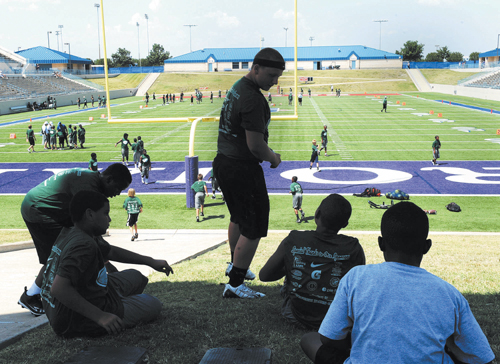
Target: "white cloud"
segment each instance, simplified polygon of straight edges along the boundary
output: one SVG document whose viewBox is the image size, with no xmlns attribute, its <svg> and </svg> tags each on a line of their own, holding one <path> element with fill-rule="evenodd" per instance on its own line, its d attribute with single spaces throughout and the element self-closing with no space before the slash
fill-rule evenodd
<svg viewBox="0 0 500 364">
<path fill-rule="evenodd" d="M 128 24 L 133 25 L 135 26 L 137 22 L 141 25 L 145 24 L 145 19 L 144 19 L 142 14 L 138 13 L 135 13 L 131 18 Z"/>
<path fill-rule="evenodd" d="M 149 5 L 149 8 L 154 11 L 156 11 L 160 8 L 161 4 L 161 0 L 152 0 Z"/>
<path fill-rule="evenodd" d="M 211 12 L 206 15 L 206 17 L 211 18 L 215 18 L 217 22 L 217 25 L 222 28 L 232 28 L 236 27 L 240 25 L 240 22 L 236 16 L 230 16 L 226 13 L 223 12 L 219 10 L 219 11 L 215 12 Z"/>
<path fill-rule="evenodd" d="M 280 9 L 273 14 L 273 18 L 278 19 L 294 19 L 294 12 L 292 11 L 287 12 L 282 9 Z"/>
</svg>

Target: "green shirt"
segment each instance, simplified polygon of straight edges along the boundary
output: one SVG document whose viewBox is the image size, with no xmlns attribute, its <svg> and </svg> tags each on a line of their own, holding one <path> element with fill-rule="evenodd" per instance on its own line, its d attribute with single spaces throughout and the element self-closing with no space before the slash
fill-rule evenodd
<svg viewBox="0 0 500 364">
<path fill-rule="evenodd" d="M 34 136 L 34 131 L 31 129 L 27 129 L 26 134 L 28 139 L 29 138 L 33 138 Z"/>
<path fill-rule="evenodd" d="M 387 99 L 384 99 L 383 102 L 383 106 L 386 106 L 387 104 Z"/>
<path fill-rule="evenodd" d="M 124 150 L 128 151 L 129 145 L 130 145 L 130 141 L 127 139 L 121 139 L 118 143 L 122 144 L 121 145 L 122 150 Z"/>
<path fill-rule="evenodd" d="M 137 145 L 137 149 L 136 149 L 137 151 L 142 153 L 142 151 L 144 148 L 144 144 L 142 140 L 138 140 Z"/>
<path fill-rule="evenodd" d="M 89 169 L 93 171 L 98 171 L 98 164 L 97 160 L 91 159 L 90 158 L 89 165 Z"/>
<path fill-rule="evenodd" d="M 300 184 L 296 182 L 292 182 L 292 184 L 290 186 L 290 191 L 291 191 L 294 196 L 295 194 L 296 193 L 301 193 L 303 192 L 302 188 Z"/>
<path fill-rule="evenodd" d="M 41 223 L 56 222 L 60 223 L 70 221 L 69 210 L 69 204 L 73 196 L 78 192 L 82 190 L 91 190 L 105 194 L 105 187 L 101 181 L 100 174 L 84 168 L 73 168 L 53 175 L 29 191 L 26 195 L 21 206 L 21 213 L 23 218 L 27 221 L 35 223 Z"/>
<path fill-rule="evenodd" d="M 321 140 L 323 141 L 327 141 L 328 139 L 328 135 L 327 130 L 323 130 L 321 133 Z"/>
<path fill-rule="evenodd" d="M 137 151 L 137 143 L 132 143 L 131 146 L 131 150 L 135 152 Z"/>
<path fill-rule="evenodd" d="M 143 207 L 142 203 L 139 198 L 135 197 L 127 197 L 123 204 L 123 208 L 125 208 L 129 214 L 136 214 L 140 213 L 140 209 Z"/>
<path fill-rule="evenodd" d="M 435 139 L 432 145 L 432 148 L 435 149 L 439 149 L 441 146 L 441 144 L 439 140 Z"/>
<path fill-rule="evenodd" d="M 312 151 L 313 153 L 317 153 L 318 152 L 318 148 L 317 145 L 312 144 Z"/>
<path fill-rule="evenodd" d="M 196 193 L 201 192 L 205 192 L 205 190 L 206 182 L 202 181 L 195 181 L 191 187 Z"/>
</svg>

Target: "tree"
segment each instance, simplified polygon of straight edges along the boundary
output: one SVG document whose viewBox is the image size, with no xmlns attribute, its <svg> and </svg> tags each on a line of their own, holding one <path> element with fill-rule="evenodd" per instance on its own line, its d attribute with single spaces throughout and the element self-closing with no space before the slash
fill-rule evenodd
<svg viewBox="0 0 500 364">
<path fill-rule="evenodd" d="M 100 58 L 102 59 L 97 59 L 94 61 L 94 65 L 104 65 L 104 58 Z M 114 67 L 113 65 L 113 61 L 109 58 L 107 60 L 108 65 L 108 69 Z"/>
<path fill-rule="evenodd" d="M 440 61 L 438 62 L 448 61 L 450 55 L 450 51 L 448 50 L 447 46 L 443 46 L 445 47 L 442 47 L 437 50 L 437 54 L 439 55 L 440 59 Z"/>
<path fill-rule="evenodd" d="M 133 64 L 133 62 L 131 56 L 131 52 L 127 50 L 124 48 L 118 48 L 117 52 L 111 55 L 112 60 L 114 68 L 115 67 L 128 67 Z"/>
<path fill-rule="evenodd" d="M 422 58 L 423 54 L 423 50 L 424 44 L 419 44 L 418 41 L 412 41 L 408 40 L 403 46 L 400 51 L 395 50 L 397 51 L 395 53 L 403 56 L 403 61 L 420 61 Z"/>
<path fill-rule="evenodd" d="M 478 61 L 479 59 L 479 52 L 472 52 L 469 56 L 469 60 L 472 61 Z"/>
<path fill-rule="evenodd" d="M 169 51 L 165 51 L 163 46 L 159 44 L 155 43 L 152 47 L 151 51 L 144 61 L 142 65 L 149 66 L 163 66 L 165 60 L 171 58 Z"/>
<path fill-rule="evenodd" d="M 432 53 L 428 53 L 425 59 L 426 62 L 442 62 L 442 59 L 437 52 L 430 52 Z"/>
<path fill-rule="evenodd" d="M 463 58 L 463 54 L 459 52 L 451 52 L 449 56 L 447 57 L 447 61 L 450 62 L 462 62 L 464 57 Z"/>
</svg>

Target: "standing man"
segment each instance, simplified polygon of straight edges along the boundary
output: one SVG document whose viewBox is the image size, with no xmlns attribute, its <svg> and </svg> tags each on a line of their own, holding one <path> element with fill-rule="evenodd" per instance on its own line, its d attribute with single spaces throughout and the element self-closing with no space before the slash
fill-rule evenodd
<svg viewBox="0 0 500 364">
<path fill-rule="evenodd" d="M 213 93 L 211 90 L 210 99 L 211 103 L 213 103 Z"/>
<path fill-rule="evenodd" d="M 34 148 L 36 139 L 34 131 L 32 128 L 32 124 L 31 126 L 30 124 L 26 132 L 26 141 L 29 142 L 30 145 L 28 149 L 27 149 L 30 154 L 32 151 L 35 152 Z"/>
<path fill-rule="evenodd" d="M 439 138 L 439 136 L 435 136 L 435 139 L 432 145 L 433 153 L 433 159 L 432 161 L 433 165 L 437 165 L 437 159 L 440 158 L 440 152 L 439 152 L 441 145 Z"/>
<path fill-rule="evenodd" d="M 382 113 L 383 111 L 387 112 L 387 98 L 385 95 L 383 102 L 383 107 L 381 111 Z"/>
<path fill-rule="evenodd" d="M 149 101 L 149 95 L 147 91 L 145 96 L 146 102 L 146 107 L 148 105 Z"/>
<path fill-rule="evenodd" d="M 83 96 L 83 104 L 84 102 L 83 107 L 83 109 L 88 108 L 86 97 L 87 96 Z"/>
<path fill-rule="evenodd" d="M 151 160 L 148 154 L 147 153 L 146 149 L 143 149 L 139 161 L 139 168 L 141 173 L 141 177 L 142 183 L 146 184 L 146 186 L 149 182 L 149 176 L 151 168 Z"/>
<path fill-rule="evenodd" d="M 325 151 L 325 156 L 327 156 L 327 148 L 328 138 L 327 125 L 324 125 L 324 129 L 321 133 L 322 149 L 321 147 L 320 151 L 324 149 Z"/>
<path fill-rule="evenodd" d="M 87 190 L 98 192 L 108 197 L 116 196 L 130 185 L 132 178 L 128 168 L 119 164 L 113 164 L 100 174 L 88 169 L 80 168 L 75 168 L 55 174 L 29 191 L 26 195 L 21 206 L 21 214 L 33 240 L 39 258 L 39 262 L 43 265 L 36 279 L 30 288 L 25 290 L 18 302 L 23 307 L 29 310 L 35 316 L 44 315 L 40 294 L 45 266 L 53 245 L 63 228 L 73 226 L 69 213 L 69 205 L 72 198 L 78 191 Z"/>
<path fill-rule="evenodd" d="M 95 101 L 93 95 L 91 95 L 91 103 L 92 107 L 94 107 L 94 103 Z"/>
<path fill-rule="evenodd" d="M 219 88 L 218 94 L 218 98 L 221 99 L 221 91 Z"/>
<path fill-rule="evenodd" d="M 271 48 L 264 48 L 256 54 L 250 72 L 235 83 L 227 94 L 220 115 L 218 142 L 218 152 L 213 164 L 214 172 L 225 198 L 231 217 L 231 221 L 228 228 L 228 238 L 231 251 L 231 262 L 226 271 L 230 282 L 224 286 L 223 298 L 259 298 L 265 295 L 248 288 L 243 279 L 254 279 L 255 275 L 248 269 L 252 261 L 261 238 L 267 236 L 270 206 L 263 171 L 260 165 L 262 161 L 269 161 L 272 168 L 277 168 L 281 162 L 280 154 L 273 152 L 268 145 L 268 126 L 271 120 L 270 108 L 260 89 L 267 91 L 277 83 L 285 68 L 285 61 L 279 52 Z"/>
<path fill-rule="evenodd" d="M 86 131 L 83 127 L 82 124 L 79 124 L 78 137 L 78 138 L 80 145 L 81 148 L 84 148 L 83 144 L 85 143 L 85 137 Z"/>
</svg>

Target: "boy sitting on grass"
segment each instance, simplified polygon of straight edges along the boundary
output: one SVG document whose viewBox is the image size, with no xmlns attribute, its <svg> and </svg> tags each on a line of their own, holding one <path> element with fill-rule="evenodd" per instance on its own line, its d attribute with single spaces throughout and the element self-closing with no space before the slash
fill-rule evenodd
<svg viewBox="0 0 500 364">
<path fill-rule="evenodd" d="M 281 292 L 284 299 L 281 311 L 283 316 L 290 322 L 302 328 L 309 328 L 318 329 L 335 295 L 340 280 L 353 266 L 365 264 L 365 257 L 363 249 L 356 238 L 339 234 L 339 230 L 347 226 L 352 211 L 350 203 L 342 196 L 337 194 L 331 194 L 323 200 L 315 213 L 315 220 L 317 227 L 315 231 L 292 231 L 281 243 L 275 252 L 260 271 L 259 276 L 260 280 L 265 282 L 278 280 L 286 276 Z"/>
<path fill-rule="evenodd" d="M 109 216 L 110 208 L 108 198 L 97 192 L 84 190 L 76 193 L 71 201 L 69 210 L 74 226 L 70 228 L 63 228 L 52 249 L 44 275 L 41 293 L 44 308 L 50 324 L 56 334 L 64 337 L 85 336 L 96 336 L 104 334 L 115 334 L 126 328 L 130 328 L 142 322 L 148 322 L 156 318 L 160 313 L 163 304 L 155 297 L 142 293 L 149 280 L 138 271 L 133 269 L 108 274 L 104 264 L 108 259 L 126 263 L 147 265 L 156 270 L 164 273 L 168 276 L 173 271 L 166 261 L 140 255 L 118 247 L 112 246 L 102 239 L 101 235 L 105 233 L 111 220 Z"/>
<path fill-rule="evenodd" d="M 431 247 L 431 240 L 427 239 L 429 228 L 428 218 L 423 210 L 411 202 L 401 202 L 385 211 L 381 223 L 381 236 L 377 242 L 384 255 L 385 263 L 355 267 L 341 280 L 334 300 L 317 333 L 308 333 L 302 337 L 301 346 L 308 357 L 316 363 L 476 363 L 481 364 L 491 362 L 495 357 L 486 338 L 471 311 L 468 302 L 455 287 L 420 267 L 422 259 Z"/>
</svg>

